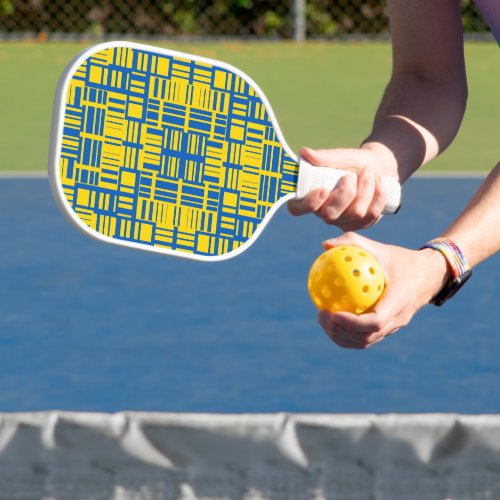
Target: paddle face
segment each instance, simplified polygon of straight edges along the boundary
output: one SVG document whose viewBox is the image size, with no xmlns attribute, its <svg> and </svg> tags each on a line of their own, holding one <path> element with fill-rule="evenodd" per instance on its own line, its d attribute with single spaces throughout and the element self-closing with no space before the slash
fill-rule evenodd
<svg viewBox="0 0 500 500">
<path fill-rule="evenodd" d="M 202 260 L 220 260 L 238 254 L 253 242 L 278 206 L 295 193 L 298 171 L 297 158 L 288 150 L 267 100 L 260 89 L 243 73 L 223 63 L 137 44 L 115 42 L 97 46 L 83 53 L 68 67 L 60 82 L 56 102 L 51 144 L 50 177 L 55 196 L 68 219 L 86 233 L 101 240 L 138 248 Z"/>
</svg>

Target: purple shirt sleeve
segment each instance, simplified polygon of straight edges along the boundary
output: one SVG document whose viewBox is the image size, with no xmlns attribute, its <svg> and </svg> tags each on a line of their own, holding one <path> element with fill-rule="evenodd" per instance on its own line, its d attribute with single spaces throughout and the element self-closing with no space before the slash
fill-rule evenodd
<svg viewBox="0 0 500 500">
<path fill-rule="evenodd" d="M 498 44 L 500 45 L 500 0 L 474 0 L 477 6 L 481 12 L 486 22 L 489 26 Z"/>
</svg>

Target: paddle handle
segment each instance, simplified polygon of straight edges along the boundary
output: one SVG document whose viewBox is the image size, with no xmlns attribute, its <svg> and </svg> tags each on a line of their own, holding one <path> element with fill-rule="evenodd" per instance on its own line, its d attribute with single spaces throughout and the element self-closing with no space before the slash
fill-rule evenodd
<svg viewBox="0 0 500 500">
<path fill-rule="evenodd" d="M 323 187 L 333 190 L 337 185 L 341 178 L 350 171 L 326 167 L 322 167 L 314 166 L 301 158 L 299 162 L 299 171 L 296 195 L 297 200 L 304 197 L 311 191 Z M 401 197 L 402 191 L 401 186 L 396 178 L 385 176 L 380 179 L 387 198 L 386 205 L 383 211 L 384 214 L 394 214 L 399 210 L 401 203 Z"/>
</svg>

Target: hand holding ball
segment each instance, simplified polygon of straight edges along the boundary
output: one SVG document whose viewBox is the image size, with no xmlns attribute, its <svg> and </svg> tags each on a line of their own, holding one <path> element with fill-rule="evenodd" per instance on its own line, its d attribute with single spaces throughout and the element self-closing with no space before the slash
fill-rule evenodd
<svg viewBox="0 0 500 500">
<path fill-rule="evenodd" d="M 308 290 L 314 304 L 320 309 L 324 309 L 334 312 L 346 311 L 358 314 L 368 312 L 378 301 L 385 287 L 385 281 L 383 269 L 377 260 L 370 253 L 363 249 L 355 246 L 341 246 L 331 248 L 318 257 L 311 267 L 308 280 Z"/>
</svg>

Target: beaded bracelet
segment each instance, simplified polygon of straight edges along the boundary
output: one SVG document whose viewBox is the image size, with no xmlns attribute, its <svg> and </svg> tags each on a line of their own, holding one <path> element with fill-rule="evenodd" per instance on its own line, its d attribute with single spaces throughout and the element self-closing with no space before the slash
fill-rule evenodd
<svg viewBox="0 0 500 500">
<path fill-rule="evenodd" d="M 459 247 L 451 240 L 447 238 L 436 238 L 425 244 L 421 249 L 429 248 L 440 252 L 446 260 L 452 273 L 453 277 L 431 301 L 435 305 L 439 306 L 454 295 L 472 275 L 472 271 Z"/>
</svg>

